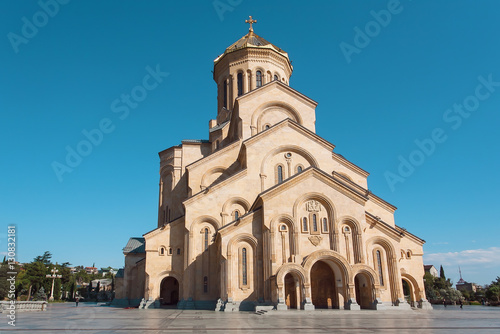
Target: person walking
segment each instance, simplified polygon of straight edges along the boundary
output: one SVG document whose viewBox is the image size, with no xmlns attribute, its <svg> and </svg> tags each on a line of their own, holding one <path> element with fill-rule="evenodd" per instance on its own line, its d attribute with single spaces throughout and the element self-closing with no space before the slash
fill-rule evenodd
<svg viewBox="0 0 500 334">
<path fill-rule="evenodd" d="M 463 302 L 461 298 L 460 301 L 460 309 L 463 309 Z"/>
<path fill-rule="evenodd" d="M 76 303 L 76 307 L 78 307 L 79 299 L 79 297 L 76 297 L 75 301 Z"/>
</svg>

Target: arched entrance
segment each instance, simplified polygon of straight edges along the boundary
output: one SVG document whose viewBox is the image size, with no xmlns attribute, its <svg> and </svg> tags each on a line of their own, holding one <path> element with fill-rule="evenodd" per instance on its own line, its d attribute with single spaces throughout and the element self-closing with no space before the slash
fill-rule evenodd
<svg viewBox="0 0 500 334">
<path fill-rule="evenodd" d="M 310 272 L 311 282 L 311 287 L 312 301 L 313 305 L 317 308 L 326 308 L 330 309 L 338 306 L 338 302 L 335 297 L 336 296 L 335 281 L 335 277 L 334 273 L 328 264 L 322 261 L 317 261 L 312 267 Z"/>
<path fill-rule="evenodd" d="M 300 309 L 300 290 L 299 281 L 290 273 L 288 273 L 285 277 L 285 301 L 288 308 L 289 309 Z"/>
<path fill-rule="evenodd" d="M 408 304 L 413 307 L 415 306 L 414 303 L 413 291 L 412 286 L 410 282 L 404 279 L 402 279 L 403 291 L 404 297 Z"/>
<path fill-rule="evenodd" d="M 365 274 L 360 273 L 355 276 L 355 287 L 356 301 L 361 309 L 371 309 L 373 301 L 372 285 L 369 277 Z"/>
<path fill-rule="evenodd" d="M 162 306 L 176 306 L 179 300 L 179 282 L 173 277 L 166 277 L 161 281 L 160 294 L 160 302 Z"/>
</svg>

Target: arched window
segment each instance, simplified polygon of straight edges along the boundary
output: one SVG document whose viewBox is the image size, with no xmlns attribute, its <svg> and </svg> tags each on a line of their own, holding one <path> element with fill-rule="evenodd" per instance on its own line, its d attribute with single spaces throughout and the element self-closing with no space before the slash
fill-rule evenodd
<svg viewBox="0 0 500 334">
<path fill-rule="evenodd" d="M 268 125 L 267 123 L 265 126 L 265 129 L 269 129 L 270 127 L 269 123 Z"/>
<path fill-rule="evenodd" d="M 296 168 L 297 173 L 301 173 L 303 171 L 303 167 L 300 165 L 299 164 Z"/>
<path fill-rule="evenodd" d="M 307 232 L 308 230 L 307 218 L 305 216 L 302 220 L 302 227 L 304 232 Z"/>
<path fill-rule="evenodd" d="M 246 286 L 248 282 L 247 277 L 247 252 L 246 248 L 243 248 L 242 251 L 242 285 Z"/>
<path fill-rule="evenodd" d="M 228 100 L 228 96 L 227 81 L 225 80 L 223 84 L 223 105 L 227 110 Z"/>
<path fill-rule="evenodd" d="M 328 232 L 328 222 L 327 218 L 323 218 L 323 232 Z"/>
<path fill-rule="evenodd" d="M 313 223 L 312 230 L 313 232 L 317 232 L 318 230 L 317 222 L 317 218 L 316 214 L 313 214 L 312 217 L 312 225 Z"/>
<path fill-rule="evenodd" d="M 279 81 L 278 75 L 275 74 L 274 77 L 274 81 Z"/>
<path fill-rule="evenodd" d="M 165 252 L 165 248 L 164 247 L 160 247 L 159 251 L 159 255 L 162 256 L 164 256 Z"/>
<path fill-rule="evenodd" d="M 262 73 L 261 71 L 257 71 L 256 74 L 256 86 L 257 88 L 262 86 Z"/>
<path fill-rule="evenodd" d="M 203 289 L 204 293 L 207 293 L 208 291 L 208 277 L 206 276 L 204 276 L 203 283 Z"/>
<path fill-rule="evenodd" d="M 278 184 L 283 182 L 283 166 L 279 165 L 277 167 L 277 182 Z"/>
<path fill-rule="evenodd" d="M 209 229 L 207 228 L 205 228 L 204 233 L 204 249 L 206 250 L 208 249 L 208 245 Z"/>
<path fill-rule="evenodd" d="M 243 75 L 242 73 L 238 73 L 237 78 L 237 84 L 238 96 L 244 95 L 243 94 Z"/>
<path fill-rule="evenodd" d="M 282 231 L 286 231 L 287 230 L 286 225 L 281 225 L 281 229 Z"/>
<path fill-rule="evenodd" d="M 179 248 L 177 248 L 177 255 L 180 255 L 181 253 L 181 249 Z"/>
<path fill-rule="evenodd" d="M 172 255 L 172 251 L 173 252 L 171 247 L 169 247 L 169 249 L 168 254 L 171 255 Z"/>
<path fill-rule="evenodd" d="M 238 210 L 235 210 L 234 213 L 234 220 L 238 220 L 240 216 L 240 214 Z"/>
<path fill-rule="evenodd" d="M 376 252 L 377 262 L 379 277 L 381 287 L 382 286 L 384 285 L 383 274 L 382 266 L 381 253 L 378 249 Z"/>
</svg>

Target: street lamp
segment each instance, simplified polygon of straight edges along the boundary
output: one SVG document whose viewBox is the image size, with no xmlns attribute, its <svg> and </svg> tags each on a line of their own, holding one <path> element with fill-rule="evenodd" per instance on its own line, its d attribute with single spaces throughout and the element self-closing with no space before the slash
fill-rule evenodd
<svg viewBox="0 0 500 334">
<path fill-rule="evenodd" d="M 61 275 L 57 275 L 58 270 L 54 267 L 51 271 L 52 274 L 47 274 L 46 277 L 48 278 L 52 278 L 52 284 L 51 293 L 49 299 L 49 301 L 53 301 L 54 299 L 53 293 L 54 291 L 54 286 L 55 278 L 60 278 L 63 276 Z M 57 263 L 56 264 L 57 266 Z"/>
</svg>

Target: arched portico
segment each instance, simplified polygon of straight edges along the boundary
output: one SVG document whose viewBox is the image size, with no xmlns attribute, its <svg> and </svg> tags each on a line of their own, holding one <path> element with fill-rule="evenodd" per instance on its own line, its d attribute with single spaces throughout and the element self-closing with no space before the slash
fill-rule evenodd
<svg viewBox="0 0 500 334">
<path fill-rule="evenodd" d="M 306 296 L 306 291 L 305 287 L 310 285 L 306 281 L 307 274 L 302 267 L 293 263 L 287 263 L 280 267 L 276 275 L 276 282 L 278 290 L 278 310 L 284 310 L 293 308 L 300 309 L 306 302 L 306 297 L 310 299 L 310 295 Z"/>
<path fill-rule="evenodd" d="M 349 285 L 352 275 L 352 270 L 346 259 L 336 252 L 329 250 L 319 250 L 308 256 L 304 264 L 304 270 L 307 274 L 310 285 L 305 287 L 306 293 L 310 295 L 312 304 L 316 307 L 316 302 L 319 308 L 351 308 L 351 305 L 357 303 L 353 300 L 355 292 L 353 285 Z"/>
</svg>

